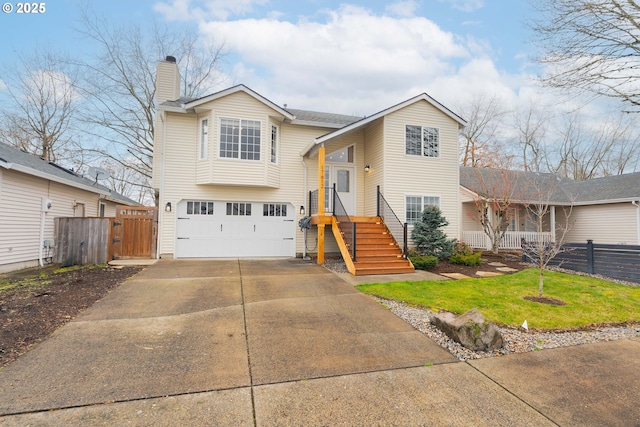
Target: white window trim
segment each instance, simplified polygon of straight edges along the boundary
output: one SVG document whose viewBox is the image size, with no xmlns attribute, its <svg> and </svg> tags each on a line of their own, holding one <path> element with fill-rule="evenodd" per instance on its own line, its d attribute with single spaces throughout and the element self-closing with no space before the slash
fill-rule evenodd
<svg viewBox="0 0 640 427">
<path fill-rule="evenodd" d="M 421 208 L 420 212 L 424 211 L 425 206 L 424 201 L 425 197 L 429 197 L 438 198 L 439 203 L 438 204 L 438 208 L 442 209 L 442 199 L 441 195 L 437 194 L 417 194 L 413 193 L 409 194 L 404 194 L 404 212 L 405 222 L 410 226 L 414 225 L 408 221 L 407 216 L 407 197 L 420 197 L 421 201 Z"/>
<path fill-rule="evenodd" d="M 270 163 L 276 165 L 279 163 L 280 139 L 280 127 L 276 124 L 270 122 L 269 135 L 269 159 Z M 273 131 L 274 127 L 276 131 L 275 140 L 275 161 L 272 157 L 272 151 L 274 143 L 273 138 Z"/>
<path fill-rule="evenodd" d="M 253 164 L 264 162 L 265 157 L 263 152 L 265 144 L 264 129 L 264 121 L 259 119 L 231 117 L 229 116 L 220 116 L 217 121 L 217 145 L 218 143 L 216 158 L 220 160 L 246 162 Z M 222 147 L 221 140 L 221 132 L 222 120 L 226 120 L 237 120 L 241 123 L 244 121 L 252 121 L 260 123 L 259 127 L 260 131 L 260 148 L 259 152 L 260 156 L 260 160 L 248 159 L 241 159 L 241 145 L 239 145 L 237 158 L 233 157 L 222 157 L 221 152 Z"/>
<path fill-rule="evenodd" d="M 198 130 L 199 138 L 199 157 L 198 155 L 199 160 L 206 160 L 208 157 L 208 147 L 209 143 L 208 138 L 210 125 L 209 127 L 209 117 L 205 117 L 200 119 L 199 124 L 199 132 Z M 204 124 L 205 120 L 207 122 L 206 127 L 206 133 L 204 130 Z"/>
<path fill-rule="evenodd" d="M 416 158 L 439 159 L 441 156 L 442 145 L 441 142 L 440 128 L 435 126 L 431 126 L 421 125 L 417 124 L 405 123 L 403 127 L 403 134 L 405 143 L 404 146 L 404 155 L 408 157 Z M 407 126 L 411 126 L 420 127 L 421 131 L 421 147 L 420 154 L 408 154 L 407 149 L 406 130 Z M 426 128 L 437 129 L 438 135 L 438 156 L 426 156 L 424 153 L 424 129 Z"/>
<path fill-rule="evenodd" d="M 106 205 L 104 202 L 100 201 L 98 203 L 98 217 L 105 217 L 106 215 Z M 104 212 L 101 212 L 102 211 Z"/>
</svg>

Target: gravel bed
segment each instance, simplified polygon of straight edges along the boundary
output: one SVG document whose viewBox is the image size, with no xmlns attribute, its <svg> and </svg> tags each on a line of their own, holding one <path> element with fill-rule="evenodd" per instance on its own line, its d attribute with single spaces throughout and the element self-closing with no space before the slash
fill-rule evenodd
<svg viewBox="0 0 640 427">
<path fill-rule="evenodd" d="M 398 316 L 436 342 L 460 360 L 467 360 L 540 350 L 598 342 L 625 339 L 640 335 L 640 324 L 634 324 L 626 326 L 617 326 L 597 328 L 585 331 L 551 332 L 536 332 L 507 327 L 498 327 L 503 337 L 505 345 L 502 349 L 491 352 L 472 351 L 455 342 L 430 323 L 430 319 L 435 313 L 428 310 L 411 307 L 397 301 L 374 298 Z"/>
</svg>

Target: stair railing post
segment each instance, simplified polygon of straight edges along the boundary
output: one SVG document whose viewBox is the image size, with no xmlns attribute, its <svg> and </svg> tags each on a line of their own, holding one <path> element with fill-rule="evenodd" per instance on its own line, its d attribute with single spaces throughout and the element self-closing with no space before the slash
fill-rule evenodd
<svg viewBox="0 0 640 427">
<path fill-rule="evenodd" d="M 332 212 L 335 217 L 336 214 L 336 183 L 334 183 L 332 187 Z"/>
<path fill-rule="evenodd" d="M 408 226 L 406 222 L 403 225 L 403 241 L 404 239 L 403 246 L 403 254 L 405 258 L 408 258 Z"/>
<path fill-rule="evenodd" d="M 380 217 L 380 185 L 377 185 L 377 211 L 376 216 Z"/>
<path fill-rule="evenodd" d="M 352 236 L 352 248 L 353 253 L 352 256 L 353 262 L 356 262 L 356 240 L 357 242 L 356 235 L 357 232 L 356 227 L 356 222 L 353 222 L 352 225 L 352 231 L 353 229 Z"/>
</svg>

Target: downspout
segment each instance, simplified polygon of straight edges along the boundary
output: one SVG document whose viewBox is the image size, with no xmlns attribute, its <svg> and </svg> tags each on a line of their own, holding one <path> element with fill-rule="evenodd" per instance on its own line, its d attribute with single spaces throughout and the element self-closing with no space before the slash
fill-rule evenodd
<svg viewBox="0 0 640 427">
<path fill-rule="evenodd" d="M 161 171 L 159 188 L 158 211 L 158 218 L 159 222 L 158 227 L 158 239 L 156 251 L 156 259 L 160 259 L 160 255 L 163 245 L 163 238 L 164 234 L 163 230 L 164 222 L 164 212 L 163 203 L 165 203 L 164 186 L 165 171 L 166 135 L 165 113 L 163 110 L 160 115 L 160 119 L 162 123 L 162 152 Z M 174 258 L 175 256 L 175 250 L 174 252 Z"/>
<path fill-rule="evenodd" d="M 304 154 L 301 154 L 301 162 L 303 166 L 304 175 L 303 188 L 303 205 L 306 204 L 307 196 L 307 186 L 308 168 L 304 159 Z M 303 246 L 302 259 L 307 260 L 306 248 L 307 240 L 307 230 L 305 227 L 303 230 Z M 306 209 L 312 209 L 309 205 Z M 309 216 L 311 213 L 309 211 Z"/>
<path fill-rule="evenodd" d="M 637 209 L 637 213 L 636 217 L 637 223 L 637 239 L 636 244 L 640 246 L 640 203 L 637 201 L 633 201 L 631 202 Z"/>
<path fill-rule="evenodd" d="M 38 258 L 39 262 L 39 266 L 42 267 L 44 266 L 43 259 L 43 247 L 44 237 L 45 219 L 46 213 L 44 209 L 41 209 L 41 221 L 40 228 L 39 249 L 39 256 Z"/>
</svg>

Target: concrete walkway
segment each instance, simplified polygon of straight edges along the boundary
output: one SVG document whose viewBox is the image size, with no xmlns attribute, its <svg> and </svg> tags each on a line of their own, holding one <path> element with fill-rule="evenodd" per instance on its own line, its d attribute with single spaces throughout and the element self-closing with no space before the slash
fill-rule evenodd
<svg viewBox="0 0 640 427">
<path fill-rule="evenodd" d="M 337 276 L 311 263 L 290 259 L 278 260 L 161 261 L 148 267 L 20 359 L 0 371 L 0 425 L 90 426 L 135 425 L 163 426 L 190 425 L 270 426 L 275 425 L 492 425 L 640 425 L 640 339 L 594 344 L 462 363 L 367 296 L 360 293 Z"/>
</svg>

